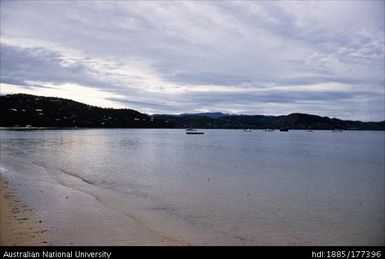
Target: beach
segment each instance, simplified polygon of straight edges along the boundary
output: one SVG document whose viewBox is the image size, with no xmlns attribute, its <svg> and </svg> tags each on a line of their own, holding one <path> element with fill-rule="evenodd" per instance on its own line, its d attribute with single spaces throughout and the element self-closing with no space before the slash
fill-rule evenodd
<svg viewBox="0 0 385 259">
<path fill-rule="evenodd" d="M 1 194 L 0 213 L 1 217 L 0 228 L 0 245 L 7 245 L 82 245 L 178 245 L 185 244 L 181 241 L 174 240 L 157 232 L 146 225 L 134 216 L 115 210 L 108 205 L 108 201 L 102 201 L 85 187 L 85 192 L 77 191 L 67 186 L 71 183 L 76 185 L 89 184 L 78 178 L 64 174 L 44 178 L 44 171 L 35 179 L 21 174 L 16 174 L 3 167 L 1 167 Z M 27 173 L 37 169 L 31 168 Z M 23 167 L 19 165 L 19 170 Z"/>
<path fill-rule="evenodd" d="M 16 192 L 9 186 L 7 181 L 0 179 L 0 245 L 8 245 L 12 246 L 19 245 L 42 245 L 47 244 L 47 240 L 46 231 L 40 221 L 36 219 L 32 208 L 24 204 L 18 197 Z"/>
</svg>

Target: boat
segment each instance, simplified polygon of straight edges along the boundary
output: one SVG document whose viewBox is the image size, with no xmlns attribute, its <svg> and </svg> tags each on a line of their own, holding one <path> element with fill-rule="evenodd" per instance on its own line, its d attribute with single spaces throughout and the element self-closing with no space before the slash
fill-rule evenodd
<svg viewBox="0 0 385 259">
<path fill-rule="evenodd" d="M 287 128 L 280 128 L 280 131 L 283 132 L 288 132 L 290 130 Z"/>
<path fill-rule="evenodd" d="M 186 134 L 204 134 L 204 132 L 202 131 L 197 131 L 197 129 L 189 128 L 186 129 Z"/>
<path fill-rule="evenodd" d="M 244 129 L 244 132 L 251 132 L 253 130 L 249 129 Z"/>
<path fill-rule="evenodd" d="M 273 132 L 275 130 L 273 129 L 268 128 L 264 130 L 266 131 L 264 132 Z"/>
</svg>

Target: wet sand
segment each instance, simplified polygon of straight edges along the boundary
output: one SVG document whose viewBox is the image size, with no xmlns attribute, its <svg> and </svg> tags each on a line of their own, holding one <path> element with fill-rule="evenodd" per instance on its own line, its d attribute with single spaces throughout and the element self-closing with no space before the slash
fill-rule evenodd
<svg viewBox="0 0 385 259">
<path fill-rule="evenodd" d="M 186 244 L 181 241 L 172 239 L 153 229 L 134 216 L 116 210 L 96 197 L 91 193 L 81 192 L 64 185 L 67 184 L 82 184 L 82 179 L 66 175 L 45 178 L 37 177 L 37 179 L 18 174 L 13 174 L 7 169 L 1 168 L 0 181 L 1 185 L 0 222 L 0 244 L 16 246 L 23 245 L 181 245 Z"/>
<path fill-rule="evenodd" d="M 8 186 L 8 182 L 0 179 L 0 245 L 8 245 L 12 246 L 19 245 L 47 245 L 47 239 L 46 230 L 41 220 L 36 219 L 34 216 L 33 208 L 29 207 L 21 201 L 14 190 Z"/>
</svg>

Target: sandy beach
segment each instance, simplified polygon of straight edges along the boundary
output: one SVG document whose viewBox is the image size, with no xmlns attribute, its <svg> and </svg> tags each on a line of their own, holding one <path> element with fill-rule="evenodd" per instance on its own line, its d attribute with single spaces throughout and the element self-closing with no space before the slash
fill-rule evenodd
<svg viewBox="0 0 385 259">
<path fill-rule="evenodd" d="M 48 243 L 47 240 L 46 230 L 40 219 L 35 218 L 35 214 L 32 208 L 22 202 L 18 197 L 16 192 L 12 188 L 8 186 L 8 182 L 1 179 L 0 180 L 0 245 L 8 245 L 12 246 L 19 245 L 44 245 Z"/>
<path fill-rule="evenodd" d="M 33 178 L 10 171 L 6 168 L 1 168 L 1 194 L 0 213 L 1 217 L 0 226 L 0 245 L 7 245 L 177 245 L 186 244 L 185 242 L 168 237 L 146 225 L 146 223 L 132 215 L 119 211 L 108 205 L 114 199 L 107 201 L 93 195 L 97 188 L 91 190 L 92 186 L 80 178 L 63 173 L 55 176 L 44 175 L 43 169 L 39 173 L 39 166 L 29 170 L 39 174 Z M 66 186 L 70 184 L 81 185 L 89 185 L 90 189 L 85 188 L 85 192 L 81 192 Z M 20 162 L 19 169 L 24 168 Z"/>
</svg>

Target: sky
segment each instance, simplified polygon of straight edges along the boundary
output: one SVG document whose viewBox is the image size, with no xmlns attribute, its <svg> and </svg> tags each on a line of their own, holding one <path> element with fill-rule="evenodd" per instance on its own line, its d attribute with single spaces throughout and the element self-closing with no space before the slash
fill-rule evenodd
<svg viewBox="0 0 385 259">
<path fill-rule="evenodd" d="M 102 107 L 129 108 L 150 114 L 171 114 L 205 112 L 220 112 L 238 114 L 282 115 L 296 112 L 348 119 L 368 121 L 384 121 L 384 1 L 180 1 L 2 1 L 0 3 L 1 16 L 0 33 L 0 94 L 23 93 L 66 98 Z"/>
</svg>

